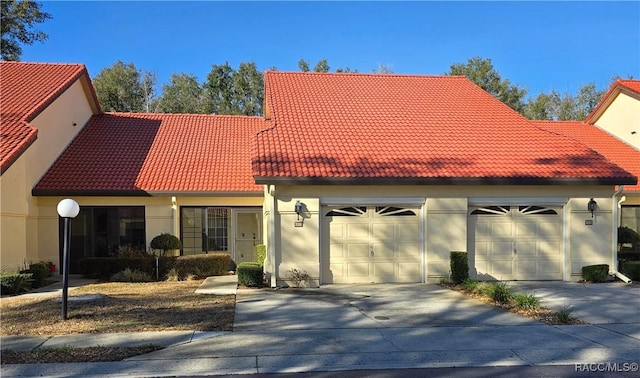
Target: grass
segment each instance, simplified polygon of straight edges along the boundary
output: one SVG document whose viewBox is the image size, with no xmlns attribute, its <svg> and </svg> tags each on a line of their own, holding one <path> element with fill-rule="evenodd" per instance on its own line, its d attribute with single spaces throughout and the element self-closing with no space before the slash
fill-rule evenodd
<svg viewBox="0 0 640 378">
<path fill-rule="evenodd" d="M 58 335 L 82 333 L 117 333 L 171 330 L 220 331 L 232 331 L 235 311 L 235 295 L 218 296 L 195 294 L 195 289 L 199 287 L 203 280 L 141 283 L 124 283 L 116 282 L 87 285 L 70 292 L 67 311 L 68 321 L 61 320 L 61 303 L 51 298 L 4 297 L 0 300 L 2 317 L 0 335 Z M 102 347 L 76 348 L 69 346 L 58 348 L 40 348 L 28 351 L 1 350 L 1 364 L 8 364 L 58 362 L 91 362 L 116 361 L 157 350 L 162 347 L 151 345 L 128 347 Z M 99 296 L 98 299 L 87 301 L 73 301 L 74 297 Z"/>
<path fill-rule="evenodd" d="M 67 322 L 61 319 L 61 303 L 49 298 L 6 297 L 1 299 L 2 321 L 0 325 L 0 335 L 58 335 L 78 333 L 105 333 L 138 332 L 170 330 L 219 331 L 232 331 L 235 308 L 235 295 L 217 296 L 195 294 L 195 290 L 203 280 L 187 281 L 139 283 L 103 283 L 84 286 L 69 293 Z M 90 295 L 101 294 L 101 298 L 89 301 L 72 301 L 73 297 Z"/>
<path fill-rule="evenodd" d="M 507 283 L 503 282 L 480 282 L 469 278 L 459 285 L 455 285 L 451 283 L 440 282 L 441 285 L 457 291 L 479 300 L 485 303 L 490 303 L 509 311 L 547 324 L 585 324 L 584 321 L 571 317 L 571 309 L 567 306 L 558 312 L 542 307 L 538 298 L 530 294 L 514 293 Z"/>
</svg>

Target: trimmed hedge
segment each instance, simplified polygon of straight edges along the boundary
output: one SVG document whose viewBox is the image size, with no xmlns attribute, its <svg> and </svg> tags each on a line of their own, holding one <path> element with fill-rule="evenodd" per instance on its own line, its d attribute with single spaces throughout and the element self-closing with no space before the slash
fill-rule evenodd
<svg viewBox="0 0 640 378">
<path fill-rule="evenodd" d="M 619 271 L 629 278 L 633 281 L 640 281 L 640 261 L 624 261 L 620 262 Z"/>
<path fill-rule="evenodd" d="M 249 287 L 262 287 L 264 274 L 263 273 L 263 267 L 261 264 L 252 262 L 244 262 L 237 265 L 238 284 L 243 285 Z"/>
<path fill-rule="evenodd" d="M 256 246 L 256 251 L 258 262 L 259 264 L 264 265 L 264 262 L 266 258 L 266 245 L 262 244 Z"/>
<path fill-rule="evenodd" d="M 589 282 L 596 283 L 606 282 L 609 270 L 609 264 L 599 264 L 597 265 L 584 266 L 582 269 L 582 277 L 585 281 Z"/>
<path fill-rule="evenodd" d="M 462 283 L 469 278 L 468 256 L 467 252 L 461 251 L 450 251 L 450 257 L 451 279 L 453 283 L 458 284 Z"/>
<path fill-rule="evenodd" d="M 198 278 L 205 278 L 209 276 L 216 276 L 225 275 L 230 264 L 231 260 L 230 255 L 225 253 L 212 253 L 214 254 L 181 256 L 176 259 L 173 268 L 177 271 L 180 276 L 193 275 Z"/>
<path fill-rule="evenodd" d="M 164 278 L 171 269 L 175 269 L 182 276 L 192 275 L 198 278 L 205 278 L 209 276 L 217 276 L 225 274 L 231 260 L 229 254 L 219 253 L 215 254 L 181 256 L 163 256 L 158 258 L 158 277 Z M 86 277 L 104 280 L 108 280 L 114 275 L 127 269 L 136 270 L 147 273 L 155 279 L 156 275 L 156 258 L 152 256 L 146 256 L 142 257 L 96 257 L 81 259 L 79 262 L 81 274 Z"/>
<path fill-rule="evenodd" d="M 29 292 L 31 288 L 32 277 L 32 273 L 2 273 L 0 276 L 0 293 L 3 295 L 13 295 L 20 294 L 24 292 Z"/>
</svg>

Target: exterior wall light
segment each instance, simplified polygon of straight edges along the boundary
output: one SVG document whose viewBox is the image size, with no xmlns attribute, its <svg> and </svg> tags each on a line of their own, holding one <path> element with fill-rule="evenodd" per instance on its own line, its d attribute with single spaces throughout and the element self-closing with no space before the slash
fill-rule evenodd
<svg viewBox="0 0 640 378">
<path fill-rule="evenodd" d="M 597 203 L 592 197 L 587 204 L 588 211 L 590 211 L 593 219 L 594 216 L 594 212 L 596 211 L 597 207 Z"/>
<path fill-rule="evenodd" d="M 300 214 L 301 215 L 303 211 L 303 206 L 304 206 L 298 199 L 295 204 L 295 212 L 297 215 L 297 219 L 299 222 L 300 218 Z"/>
<path fill-rule="evenodd" d="M 80 209 L 78 203 L 71 199 L 62 199 L 57 206 L 57 213 L 64 219 L 63 248 L 63 278 L 62 301 L 62 319 L 67 321 L 67 309 L 68 287 L 68 281 L 70 261 L 70 219 L 75 218 L 79 213 Z"/>
</svg>

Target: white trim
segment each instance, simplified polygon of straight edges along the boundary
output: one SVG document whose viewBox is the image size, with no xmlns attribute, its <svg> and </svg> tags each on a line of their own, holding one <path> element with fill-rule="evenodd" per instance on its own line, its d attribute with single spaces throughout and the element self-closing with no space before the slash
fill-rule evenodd
<svg viewBox="0 0 640 378">
<path fill-rule="evenodd" d="M 568 212 L 568 204 L 564 204 L 562 207 L 562 212 L 563 220 L 562 218 L 563 230 L 563 281 L 570 281 L 571 273 L 570 262 L 570 258 L 568 254 L 569 236 L 569 217 L 567 216 Z"/>
<path fill-rule="evenodd" d="M 427 208 L 426 204 L 421 206 L 421 283 L 426 283 L 427 272 L 426 267 L 427 260 L 426 251 L 426 224 Z"/>
<path fill-rule="evenodd" d="M 569 202 L 569 198 L 565 197 L 470 197 L 468 200 L 468 206 L 493 205 L 536 205 L 559 206 L 563 206 Z"/>
<path fill-rule="evenodd" d="M 369 198 L 365 197 L 325 197 L 320 199 L 320 204 L 323 206 L 348 206 L 371 205 L 395 205 L 418 206 L 424 205 L 426 201 L 426 197 L 373 197 Z"/>
</svg>

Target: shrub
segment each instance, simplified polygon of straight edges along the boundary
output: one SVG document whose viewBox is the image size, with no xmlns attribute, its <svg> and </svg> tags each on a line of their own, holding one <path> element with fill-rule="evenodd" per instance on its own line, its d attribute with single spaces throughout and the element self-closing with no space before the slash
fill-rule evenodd
<svg viewBox="0 0 640 378">
<path fill-rule="evenodd" d="M 597 265 L 584 266 L 582 269 L 582 277 L 585 281 L 594 283 L 605 282 L 607 278 L 609 270 L 609 265 L 605 264 L 599 264 Z"/>
<path fill-rule="evenodd" d="M 180 241 L 176 236 L 166 233 L 161 233 L 161 234 L 153 238 L 150 244 L 150 247 L 155 250 L 161 250 L 162 252 L 161 256 L 165 256 L 166 252 L 170 250 L 174 250 L 181 249 L 182 245 Z"/>
<path fill-rule="evenodd" d="M 513 299 L 514 295 L 512 288 L 508 286 L 507 282 L 496 282 L 491 285 L 490 297 L 494 302 L 502 304 L 507 304 Z"/>
<path fill-rule="evenodd" d="M 263 287 L 263 277 L 264 277 L 262 265 L 256 263 L 248 262 L 245 262 L 238 264 L 237 269 L 238 279 L 238 283 L 245 286 L 250 287 Z"/>
<path fill-rule="evenodd" d="M 31 285 L 32 273 L 0 273 L 0 293 L 3 295 L 14 295 L 19 294 L 30 291 Z"/>
<path fill-rule="evenodd" d="M 37 288 L 42 287 L 46 285 L 46 278 L 50 275 L 49 264 L 46 262 L 41 262 L 37 263 L 31 263 L 28 269 L 22 271 L 19 273 L 28 274 L 32 274 L 32 279 L 31 288 Z"/>
<path fill-rule="evenodd" d="M 619 271 L 634 281 L 640 281 L 640 261 L 624 261 L 620 263 Z"/>
<path fill-rule="evenodd" d="M 133 246 L 126 244 L 128 245 L 122 245 L 118 246 L 117 253 L 117 257 L 143 257 L 147 255 L 147 251 L 143 249 L 138 249 L 133 247 Z"/>
<path fill-rule="evenodd" d="M 532 310 L 540 308 L 540 300 L 533 295 L 529 294 L 515 294 L 514 299 L 516 307 L 520 309 L 530 309 Z"/>
<path fill-rule="evenodd" d="M 630 228 L 625 226 L 618 227 L 618 244 L 633 244 L 640 243 L 640 234 L 634 230 Z"/>
<path fill-rule="evenodd" d="M 261 245 L 257 245 L 256 249 L 257 259 L 259 261 L 257 261 L 260 265 L 264 266 L 264 262 L 266 258 L 266 245 L 260 244 Z"/>
<path fill-rule="evenodd" d="M 560 323 L 569 323 L 572 318 L 571 315 L 573 311 L 570 306 L 565 304 L 562 309 L 557 312 L 556 315 L 557 318 Z"/>
<path fill-rule="evenodd" d="M 112 276 L 110 280 L 114 282 L 151 282 L 152 280 L 150 273 L 140 271 L 135 269 L 133 270 L 128 268 L 123 271 L 117 273 Z"/>
<path fill-rule="evenodd" d="M 467 252 L 457 251 L 451 251 L 450 254 L 451 279 L 454 284 L 459 284 L 469 278 L 469 274 L 468 259 Z"/>
<path fill-rule="evenodd" d="M 307 282 L 308 283 L 309 278 L 310 278 L 307 272 L 298 270 L 298 269 L 293 268 L 289 270 L 289 279 L 294 282 L 295 287 L 299 288 L 301 283 L 303 282 Z"/>
<path fill-rule="evenodd" d="M 465 290 L 469 292 L 474 292 L 477 290 L 479 283 L 477 280 L 469 279 L 464 280 L 463 285 Z"/>
<path fill-rule="evenodd" d="M 176 259 L 173 267 L 181 278 L 191 275 L 197 278 L 205 278 L 209 276 L 218 276 L 226 274 L 229 265 L 231 260 L 229 254 L 223 253 L 212 253 L 214 254 L 197 255 L 181 256 Z"/>
<path fill-rule="evenodd" d="M 79 261 L 80 273 L 87 278 L 93 278 L 105 280 L 109 280 L 113 275 L 122 271 L 128 268 L 134 270 L 142 271 L 155 276 L 155 267 L 156 263 L 155 258 L 148 256 L 143 257 L 98 257 L 84 258 Z"/>
</svg>

